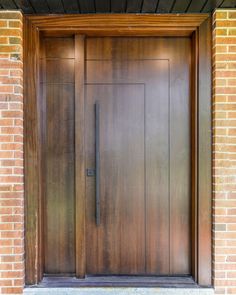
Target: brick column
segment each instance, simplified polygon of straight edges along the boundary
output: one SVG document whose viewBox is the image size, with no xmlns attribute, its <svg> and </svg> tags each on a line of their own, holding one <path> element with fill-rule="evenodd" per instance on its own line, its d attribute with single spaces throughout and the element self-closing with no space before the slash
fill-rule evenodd
<svg viewBox="0 0 236 295">
<path fill-rule="evenodd" d="M 214 223 L 214 284 L 216 288 L 216 294 L 236 294 L 236 10 L 216 10 L 213 17 L 213 93 L 213 116 L 214 148 L 213 164 L 214 172 L 214 199 L 213 203 Z"/>
<path fill-rule="evenodd" d="M 23 93 L 22 89 L 23 85 L 22 48 L 22 14 L 18 11 L 0 11 L 0 294 L 21 294 L 24 281 L 24 227 L 23 223 L 24 219 L 23 196 Z"/>
</svg>

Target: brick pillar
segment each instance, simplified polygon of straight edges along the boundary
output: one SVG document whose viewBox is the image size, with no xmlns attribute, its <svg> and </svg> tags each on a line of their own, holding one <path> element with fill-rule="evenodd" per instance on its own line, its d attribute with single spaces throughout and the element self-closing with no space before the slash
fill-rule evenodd
<svg viewBox="0 0 236 295">
<path fill-rule="evenodd" d="M 0 294 L 21 294 L 24 281 L 24 227 L 23 223 L 24 219 L 23 196 L 23 93 L 22 89 L 23 85 L 22 48 L 22 14 L 18 11 L 0 11 Z"/>
<path fill-rule="evenodd" d="M 216 10 L 213 17 L 213 93 L 213 116 L 214 148 L 213 164 L 214 172 L 214 199 L 213 203 L 214 223 L 214 284 L 216 288 L 216 294 L 236 294 L 236 10 Z"/>
</svg>

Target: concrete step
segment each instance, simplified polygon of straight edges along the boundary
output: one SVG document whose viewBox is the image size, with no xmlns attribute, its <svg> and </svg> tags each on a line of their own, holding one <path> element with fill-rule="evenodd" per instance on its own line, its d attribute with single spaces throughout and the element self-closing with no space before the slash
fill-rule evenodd
<svg viewBox="0 0 236 295">
<path fill-rule="evenodd" d="M 131 288 L 127 287 L 123 288 L 115 288 L 111 287 L 101 288 L 103 287 L 95 288 L 39 288 L 32 287 L 30 288 L 24 288 L 24 295 L 156 295 L 154 294 L 161 295 L 213 295 L 215 291 L 211 288 Z"/>
</svg>

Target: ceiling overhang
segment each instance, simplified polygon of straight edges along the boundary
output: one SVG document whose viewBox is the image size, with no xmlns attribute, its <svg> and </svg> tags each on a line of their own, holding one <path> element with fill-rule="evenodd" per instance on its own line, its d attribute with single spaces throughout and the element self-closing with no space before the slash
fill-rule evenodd
<svg viewBox="0 0 236 295">
<path fill-rule="evenodd" d="M 0 0 L 0 9 L 13 10 L 18 9 L 22 10 L 24 14 L 70 14 L 107 13 L 209 13 L 218 8 L 236 8 L 236 0 Z"/>
</svg>

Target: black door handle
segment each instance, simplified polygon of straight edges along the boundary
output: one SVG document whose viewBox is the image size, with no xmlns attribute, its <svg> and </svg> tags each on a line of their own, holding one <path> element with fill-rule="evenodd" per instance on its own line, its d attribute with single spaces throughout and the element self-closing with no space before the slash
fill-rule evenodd
<svg viewBox="0 0 236 295">
<path fill-rule="evenodd" d="M 99 226 L 100 224 L 100 106 L 98 101 L 96 101 L 95 106 L 95 158 L 96 170 L 95 174 L 96 180 L 95 186 L 96 210 L 95 215 L 96 213 L 96 225 Z"/>
</svg>

